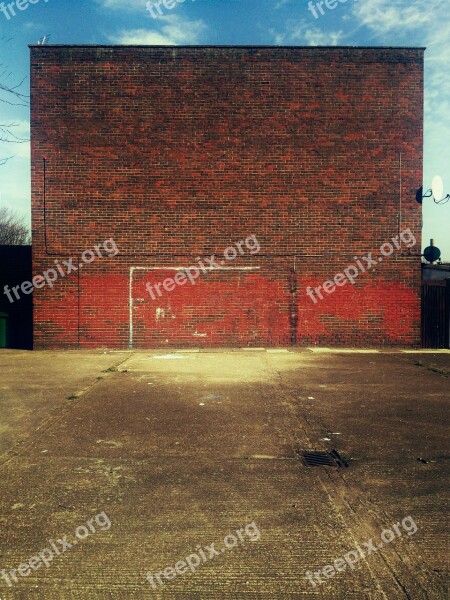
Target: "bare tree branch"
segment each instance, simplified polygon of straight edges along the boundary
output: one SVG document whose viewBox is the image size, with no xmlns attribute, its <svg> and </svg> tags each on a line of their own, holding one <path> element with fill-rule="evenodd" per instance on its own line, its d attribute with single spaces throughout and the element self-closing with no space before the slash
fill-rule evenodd
<svg viewBox="0 0 450 600">
<path fill-rule="evenodd" d="M 12 156 L 1 158 L 0 159 L 0 166 L 2 166 L 8 162 L 10 160 L 16 156 L 17 155 L 10 155 Z"/>
<path fill-rule="evenodd" d="M 24 218 L 19 216 L 13 211 L 6 207 L 0 207 L 0 245 L 27 245 L 31 243 L 31 236 L 27 226 L 24 224 Z"/>
<path fill-rule="evenodd" d="M 20 138 L 14 134 L 11 130 L 13 127 L 17 127 L 19 125 L 14 123 L 8 124 L 0 124 L 0 141 L 7 143 L 25 143 L 29 141 L 28 139 Z M 11 137 L 14 139 L 9 139 Z"/>
<path fill-rule="evenodd" d="M 13 83 L 9 81 L 12 75 L 12 73 L 5 64 L 0 63 L 0 103 L 6 104 L 12 106 L 27 107 L 29 104 L 29 96 L 20 91 L 21 86 L 25 83 L 26 76 L 19 82 Z M 11 129 L 18 126 L 16 123 L 0 123 L 0 143 L 19 144 L 26 143 L 30 140 L 17 136 Z M 15 154 L 7 157 L 0 157 L 0 166 L 5 164 L 15 156 Z M 7 42 L 13 38 L 2 37 L 0 41 Z"/>
</svg>

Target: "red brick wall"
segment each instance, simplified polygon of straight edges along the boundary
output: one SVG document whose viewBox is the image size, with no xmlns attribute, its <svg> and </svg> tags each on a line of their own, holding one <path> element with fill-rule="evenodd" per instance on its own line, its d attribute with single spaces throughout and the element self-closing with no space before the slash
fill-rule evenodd
<svg viewBox="0 0 450 600">
<path fill-rule="evenodd" d="M 196 346 L 259 346 L 301 344 L 338 345 L 419 345 L 420 333 L 420 258 L 421 211 L 414 194 L 422 181 L 423 49 L 192 47 L 84 47 L 32 46 L 31 57 L 32 189 L 34 274 L 54 266 L 54 261 L 73 257 L 78 265 L 81 253 L 112 237 L 121 253 L 111 258 L 99 258 L 49 287 L 34 290 L 35 347 L 128 347 L 131 337 L 133 347 Z M 236 257 L 225 269 L 201 275 L 194 286 L 189 283 L 152 300 L 144 285 L 174 276 L 176 268 L 195 264 L 197 257 L 221 256 L 225 248 L 254 234 L 260 243 L 260 252 Z M 370 251 L 375 253 L 400 230 L 412 229 L 418 244 L 385 258 L 367 273 L 314 303 L 306 293 L 306 286 L 318 286 Z M 45 207 L 43 157 L 46 161 Z"/>
</svg>

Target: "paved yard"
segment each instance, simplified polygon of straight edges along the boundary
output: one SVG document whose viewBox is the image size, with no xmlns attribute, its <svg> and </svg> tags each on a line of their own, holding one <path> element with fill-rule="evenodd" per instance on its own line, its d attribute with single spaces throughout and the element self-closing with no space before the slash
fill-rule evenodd
<svg viewBox="0 0 450 600">
<path fill-rule="evenodd" d="M 446 529 L 445 499 L 448 486 L 448 411 L 450 392 L 450 353 L 358 352 L 301 349 L 293 351 L 255 349 L 246 351 L 156 352 L 29 352 L 1 351 L 0 356 L 0 521 L 0 599 L 225 599 L 422 599 L 447 598 L 445 579 L 449 545 Z M 350 466 L 308 467 L 300 460 L 297 451 L 336 451 Z"/>
</svg>

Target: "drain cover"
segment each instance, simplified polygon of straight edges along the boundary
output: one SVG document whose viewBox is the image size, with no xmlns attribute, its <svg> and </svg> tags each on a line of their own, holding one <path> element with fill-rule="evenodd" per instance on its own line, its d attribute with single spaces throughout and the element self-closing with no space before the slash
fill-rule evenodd
<svg viewBox="0 0 450 600">
<path fill-rule="evenodd" d="M 335 449 L 330 452 L 318 451 L 297 451 L 297 453 L 300 457 L 306 466 L 320 466 L 343 467 L 348 467 L 349 465 L 347 461 L 341 457 Z"/>
</svg>

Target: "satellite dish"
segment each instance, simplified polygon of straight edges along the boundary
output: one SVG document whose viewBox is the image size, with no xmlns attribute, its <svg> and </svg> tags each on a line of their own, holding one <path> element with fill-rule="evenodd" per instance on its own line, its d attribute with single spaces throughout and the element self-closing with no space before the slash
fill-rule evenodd
<svg viewBox="0 0 450 600">
<path fill-rule="evenodd" d="M 434 246 L 429 246 L 424 250 L 423 255 L 427 261 L 427 262 L 432 263 L 436 262 L 441 257 L 441 253 L 440 249 Z"/>
<path fill-rule="evenodd" d="M 444 187 L 442 179 L 439 175 L 437 175 L 433 178 L 432 183 L 432 193 L 435 200 L 440 201 L 444 196 Z"/>
</svg>

